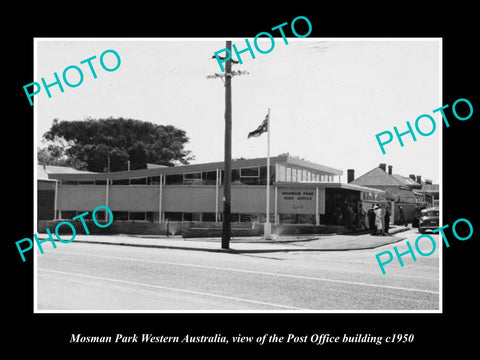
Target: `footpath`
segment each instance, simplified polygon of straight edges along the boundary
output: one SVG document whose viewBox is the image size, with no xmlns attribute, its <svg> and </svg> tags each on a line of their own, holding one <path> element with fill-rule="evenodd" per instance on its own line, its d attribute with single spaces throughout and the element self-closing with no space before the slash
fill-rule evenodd
<svg viewBox="0 0 480 360">
<path fill-rule="evenodd" d="M 73 241 L 77 243 L 90 243 L 126 246 L 131 246 L 185 250 L 217 252 L 250 253 L 301 251 L 340 251 L 366 249 L 371 249 L 401 241 L 406 237 L 401 237 L 401 232 L 411 229 L 410 227 L 395 226 L 390 229 L 388 236 L 373 236 L 366 232 L 361 233 L 309 235 L 294 235 L 272 236 L 272 240 L 266 240 L 262 237 L 233 237 L 230 241 L 230 249 L 221 249 L 221 238 L 183 238 L 179 236 L 129 235 L 77 235 Z"/>
</svg>

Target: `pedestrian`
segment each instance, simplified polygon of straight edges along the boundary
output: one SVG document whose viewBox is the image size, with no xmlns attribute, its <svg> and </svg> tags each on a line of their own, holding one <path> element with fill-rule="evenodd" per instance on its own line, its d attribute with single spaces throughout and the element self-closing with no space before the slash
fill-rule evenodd
<svg viewBox="0 0 480 360">
<path fill-rule="evenodd" d="M 344 214 L 345 220 L 345 224 L 347 228 L 353 231 L 357 230 L 356 229 L 355 225 L 353 224 L 353 220 L 355 215 L 352 208 L 348 202 L 345 202 L 345 209 Z"/>
<path fill-rule="evenodd" d="M 374 210 L 374 204 L 372 204 L 372 206 L 368 211 L 367 215 L 368 219 L 369 227 L 371 235 L 376 235 L 375 217 L 376 217 Z"/>
<path fill-rule="evenodd" d="M 348 226 L 348 216 L 347 205 L 347 201 L 345 201 L 341 211 L 342 211 L 342 215 L 343 223 L 345 226 Z"/>
<path fill-rule="evenodd" d="M 385 210 L 385 214 L 384 218 L 385 222 L 385 234 L 387 234 L 388 236 L 389 231 L 390 213 L 390 207 L 388 204 Z"/>
<path fill-rule="evenodd" d="M 363 208 L 362 204 L 359 204 L 358 207 L 358 214 L 357 223 L 360 228 L 360 230 L 362 230 L 366 229 L 365 221 L 366 215 L 366 213 L 364 209 Z"/>
<path fill-rule="evenodd" d="M 385 228 L 386 230 L 385 223 L 385 205 L 382 204 L 381 206 L 379 203 L 380 211 L 380 218 L 382 225 L 382 235 L 385 235 Z"/>
<path fill-rule="evenodd" d="M 343 220 L 343 209 L 338 206 L 337 206 L 334 211 L 334 223 L 337 225 L 341 224 Z"/>
<path fill-rule="evenodd" d="M 399 217 L 398 221 L 399 225 L 402 225 L 407 226 L 407 224 L 405 220 L 403 207 L 401 206 L 399 206 Z"/>
<path fill-rule="evenodd" d="M 377 229 L 377 235 L 384 235 L 383 224 L 382 217 L 383 219 L 383 210 L 380 206 L 379 204 L 376 204 L 374 208 L 375 218 L 375 225 Z"/>
</svg>

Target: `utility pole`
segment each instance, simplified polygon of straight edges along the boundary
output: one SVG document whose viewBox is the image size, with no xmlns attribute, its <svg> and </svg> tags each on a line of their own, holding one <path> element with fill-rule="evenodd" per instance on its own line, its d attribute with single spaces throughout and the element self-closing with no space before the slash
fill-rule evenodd
<svg viewBox="0 0 480 360">
<path fill-rule="evenodd" d="M 222 249 L 229 249 L 229 245 L 231 236 L 231 141 L 232 135 L 231 131 L 232 123 L 231 85 L 231 58 L 226 62 L 225 73 L 225 138 L 224 161 L 224 181 L 223 212 L 223 222 L 222 241 L 221 245 Z M 226 43 L 226 48 L 231 52 L 232 46 L 232 42 L 227 40 Z"/>
<path fill-rule="evenodd" d="M 229 249 L 229 245 L 231 236 L 231 159 L 232 119 L 231 85 L 232 76 L 248 74 L 248 71 L 232 71 L 232 58 L 226 61 L 225 72 L 224 74 L 216 74 L 207 76 L 207 79 L 220 78 L 224 81 L 225 89 L 225 138 L 224 143 L 225 147 L 224 152 L 224 175 L 223 216 L 223 226 L 221 246 L 222 249 Z M 226 42 L 226 48 L 228 51 L 229 56 L 231 56 L 232 42 L 228 40 Z"/>
</svg>

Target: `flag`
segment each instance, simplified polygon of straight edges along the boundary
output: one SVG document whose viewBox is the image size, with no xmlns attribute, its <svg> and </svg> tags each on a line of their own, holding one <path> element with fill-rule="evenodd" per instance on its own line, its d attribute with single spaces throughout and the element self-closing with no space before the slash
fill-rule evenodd
<svg viewBox="0 0 480 360">
<path fill-rule="evenodd" d="M 261 124 L 258 128 L 252 131 L 248 134 L 248 138 L 253 137 L 257 137 L 261 135 L 263 133 L 268 131 L 268 127 L 269 115 L 267 115 Z"/>
</svg>

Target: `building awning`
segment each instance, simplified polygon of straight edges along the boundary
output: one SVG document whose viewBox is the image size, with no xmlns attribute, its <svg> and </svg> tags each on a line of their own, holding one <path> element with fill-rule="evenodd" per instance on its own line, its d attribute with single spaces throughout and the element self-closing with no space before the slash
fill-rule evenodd
<svg viewBox="0 0 480 360">
<path fill-rule="evenodd" d="M 381 194 L 385 194 L 387 193 L 383 190 L 362 186 L 349 183 L 329 182 L 274 182 L 274 186 L 283 187 L 307 187 L 316 188 L 314 187 L 329 188 L 344 189 L 349 190 L 360 191 Z"/>
</svg>

